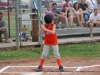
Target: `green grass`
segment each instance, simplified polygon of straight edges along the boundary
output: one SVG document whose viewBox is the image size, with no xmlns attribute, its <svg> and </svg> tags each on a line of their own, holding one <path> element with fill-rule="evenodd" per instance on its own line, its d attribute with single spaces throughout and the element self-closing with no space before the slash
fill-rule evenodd
<svg viewBox="0 0 100 75">
<path fill-rule="evenodd" d="M 62 53 L 61 56 L 63 57 L 67 57 L 65 56 L 70 57 L 78 57 L 82 58 L 80 57 L 85 58 L 100 58 L 100 44 L 96 43 L 94 44 L 90 44 L 78 45 L 66 47 L 62 47 L 61 46 L 60 51 Z"/>
<path fill-rule="evenodd" d="M 70 57 L 75 58 L 73 57 L 78 58 L 100 58 L 100 44 L 98 43 L 94 43 L 96 44 L 83 44 L 79 45 L 67 46 L 60 46 L 60 50 L 59 51 L 61 55 L 61 57 Z M 43 50 L 30 50 L 26 51 L 1 51 L 0 54 L 0 60 L 6 60 L 19 59 L 34 58 L 40 58 L 42 51 Z M 49 57 L 53 57 L 53 53 L 51 49 L 50 52 L 48 56 Z"/>
</svg>

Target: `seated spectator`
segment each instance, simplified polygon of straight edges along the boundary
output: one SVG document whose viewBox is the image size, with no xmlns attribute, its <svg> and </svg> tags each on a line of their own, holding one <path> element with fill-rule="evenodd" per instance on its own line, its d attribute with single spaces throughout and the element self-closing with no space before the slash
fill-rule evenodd
<svg viewBox="0 0 100 75">
<path fill-rule="evenodd" d="M 96 7 L 94 10 L 94 14 L 93 12 L 90 16 L 89 24 L 90 28 L 90 37 L 93 37 L 92 30 L 93 32 L 93 27 L 96 26 L 100 26 L 100 14 L 98 13 L 98 9 Z"/>
<path fill-rule="evenodd" d="M 90 8 L 89 10 L 87 3 L 86 5 L 85 0 L 81 0 L 80 7 L 83 11 L 83 15 L 85 23 L 85 27 L 86 26 L 86 22 L 89 20 L 90 14 L 89 12 Z"/>
<path fill-rule="evenodd" d="M 69 1 L 71 0 L 65 0 L 65 1 L 61 6 L 61 10 L 64 10 L 65 5 L 67 5 L 67 6 L 70 10 L 70 6 Z"/>
<path fill-rule="evenodd" d="M 49 14 L 53 14 L 53 11 L 52 11 L 50 6 L 51 5 L 47 6 L 47 11 L 46 9 L 45 15 Z"/>
<path fill-rule="evenodd" d="M 73 9 L 73 13 L 74 19 L 73 17 L 75 23 L 76 21 L 80 27 L 81 25 L 82 27 L 83 19 L 83 12 L 81 8 L 80 7 L 78 2 L 76 2 L 75 4 L 74 2 Z"/>
<path fill-rule="evenodd" d="M 92 13 L 93 12 L 96 4 L 96 0 L 86 0 L 86 2 L 89 7 L 91 11 L 89 12 Z"/>
<path fill-rule="evenodd" d="M 29 39 L 32 40 L 32 37 L 27 35 L 29 34 L 26 33 L 26 28 L 25 25 L 22 29 L 21 34 L 21 41 L 28 41 Z"/>
<path fill-rule="evenodd" d="M 52 10 L 55 17 L 56 17 L 55 22 L 56 26 L 60 21 L 61 23 L 63 17 L 62 15 L 62 12 L 58 9 L 57 8 L 57 4 L 55 3 L 52 4 L 52 9 L 50 10 Z"/>
<path fill-rule="evenodd" d="M 63 15 L 65 18 L 65 22 L 67 26 L 68 29 L 69 27 L 72 28 L 73 18 L 70 11 L 67 6 L 66 4 L 64 8 L 66 9 L 62 10 Z M 70 27 L 69 25 L 68 21 L 69 23 L 70 21 Z"/>
<path fill-rule="evenodd" d="M 65 0 L 65 4 L 64 2 L 61 7 L 62 15 L 64 16 L 65 22 L 67 26 L 67 28 L 71 27 L 72 29 L 73 18 L 70 11 L 70 6 L 69 1 L 71 0 Z M 70 21 L 70 27 L 69 25 L 68 21 L 69 23 Z"/>
<path fill-rule="evenodd" d="M 100 0 L 97 0 L 97 3 L 94 8 L 98 8 L 98 11 L 100 15 Z"/>
<path fill-rule="evenodd" d="M 8 36 L 8 32 L 6 27 L 6 23 L 3 18 L 3 14 L 4 13 L 0 12 L 0 35 L 1 37 L 1 34 L 4 34 L 5 37 L 5 41 L 6 43 L 10 43 L 10 40 Z M 0 37 L 0 42 L 2 42 L 2 38 Z"/>
</svg>

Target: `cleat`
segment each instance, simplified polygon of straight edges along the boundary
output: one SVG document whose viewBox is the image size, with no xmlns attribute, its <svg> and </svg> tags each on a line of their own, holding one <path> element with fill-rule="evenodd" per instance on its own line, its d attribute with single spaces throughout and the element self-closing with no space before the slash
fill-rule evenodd
<svg viewBox="0 0 100 75">
<path fill-rule="evenodd" d="M 65 71 L 61 65 L 59 68 L 60 73 L 61 72 L 65 72 Z"/>
<path fill-rule="evenodd" d="M 37 72 L 41 72 L 43 68 L 42 68 L 40 65 L 36 71 Z"/>
</svg>

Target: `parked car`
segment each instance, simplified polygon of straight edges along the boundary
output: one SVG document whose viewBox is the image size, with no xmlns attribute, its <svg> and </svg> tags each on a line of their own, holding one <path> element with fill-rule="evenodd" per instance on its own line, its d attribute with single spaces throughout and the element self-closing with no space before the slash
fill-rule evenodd
<svg viewBox="0 0 100 75">
<path fill-rule="evenodd" d="M 8 6 L 7 2 L 1 1 L 0 2 L 0 9 L 3 10 L 7 8 L 8 8 Z M 15 3 L 11 1 L 9 1 L 9 6 L 12 10 L 15 6 Z"/>
</svg>

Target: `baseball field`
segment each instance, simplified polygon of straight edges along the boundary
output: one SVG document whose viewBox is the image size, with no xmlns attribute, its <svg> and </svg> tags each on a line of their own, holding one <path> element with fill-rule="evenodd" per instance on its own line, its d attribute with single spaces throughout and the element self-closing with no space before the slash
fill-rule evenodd
<svg viewBox="0 0 100 75">
<path fill-rule="evenodd" d="M 43 50 L 39 48 L 35 49 L 31 48 L 31 49 L 20 50 L 19 52 L 19 50 L 13 51 L 14 50 L 4 51 L 0 51 L 0 75 L 100 75 L 100 43 L 91 43 L 93 44 L 89 43 L 91 44 L 82 44 L 78 45 L 80 44 L 74 45 L 67 45 L 59 46 L 60 49 L 59 50 L 61 56 L 61 60 L 64 68 L 65 70 L 65 72 L 59 72 L 58 67 L 56 60 L 53 56 L 53 53 L 51 48 L 49 55 L 47 56 L 49 57 L 47 57 L 43 67 L 43 71 L 41 72 L 36 72 L 38 66 L 40 62 L 40 58 L 42 51 Z"/>
</svg>

